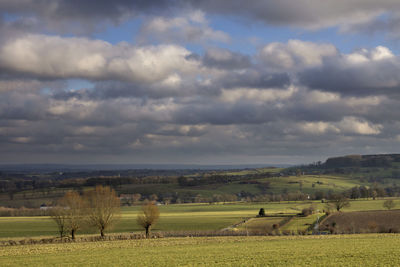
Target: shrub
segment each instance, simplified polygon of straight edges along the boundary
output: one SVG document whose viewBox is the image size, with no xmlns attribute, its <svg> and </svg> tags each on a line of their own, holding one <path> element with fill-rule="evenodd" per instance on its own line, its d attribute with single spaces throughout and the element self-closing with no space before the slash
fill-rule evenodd
<svg viewBox="0 0 400 267">
<path fill-rule="evenodd" d="M 264 208 L 260 208 L 258 216 L 261 217 L 265 217 L 266 213 L 265 215 L 265 211 Z"/>
<path fill-rule="evenodd" d="M 386 200 L 383 204 L 384 207 L 389 210 L 393 209 L 395 206 L 395 204 L 393 200 L 389 199 L 390 200 Z"/>
<path fill-rule="evenodd" d="M 314 213 L 315 208 L 312 206 L 311 206 L 307 208 L 303 208 L 301 214 L 301 215 L 306 216 L 308 216 Z"/>
</svg>

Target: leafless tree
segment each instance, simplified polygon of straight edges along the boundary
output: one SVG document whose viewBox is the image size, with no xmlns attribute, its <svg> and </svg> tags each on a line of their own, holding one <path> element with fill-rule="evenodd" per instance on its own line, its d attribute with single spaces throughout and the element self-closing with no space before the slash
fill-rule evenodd
<svg viewBox="0 0 400 267">
<path fill-rule="evenodd" d="M 65 208 L 65 212 L 67 216 L 67 227 L 71 234 L 72 239 L 75 239 L 75 233 L 82 227 L 84 215 L 84 205 L 82 197 L 75 191 L 70 191 L 65 194 L 66 195 L 62 198 L 61 203 Z"/>
<path fill-rule="evenodd" d="M 333 207 L 334 208 L 338 211 L 345 207 L 349 207 L 350 205 L 349 199 L 344 196 L 339 194 L 336 195 L 335 194 L 329 202 L 328 205 Z"/>
<path fill-rule="evenodd" d="M 104 231 L 111 227 L 119 218 L 120 212 L 120 201 L 116 194 L 114 190 L 109 187 L 97 186 L 92 190 L 86 192 L 84 198 L 86 205 L 85 209 L 87 218 L 89 224 L 99 229 L 101 237 L 105 236 L 104 235 Z"/>
<path fill-rule="evenodd" d="M 59 234 L 61 239 L 63 237 L 67 227 L 67 224 L 68 216 L 66 212 L 65 207 L 57 206 L 50 209 L 50 215 L 53 220 L 57 225 Z"/>
<path fill-rule="evenodd" d="M 150 233 L 150 228 L 155 224 L 159 217 L 159 210 L 157 206 L 153 203 L 149 203 L 143 206 L 142 205 L 142 210 L 141 214 L 138 215 L 137 220 L 138 224 L 144 228 L 146 233 L 146 238 L 148 238 Z"/>
</svg>

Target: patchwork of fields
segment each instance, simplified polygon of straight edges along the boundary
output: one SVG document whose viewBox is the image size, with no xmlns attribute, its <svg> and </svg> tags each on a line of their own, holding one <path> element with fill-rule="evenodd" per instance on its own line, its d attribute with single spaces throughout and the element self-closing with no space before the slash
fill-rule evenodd
<svg viewBox="0 0 400 267">
<path fill-rule="evenodd" d="M 264 169 L 247 170 L 234 172 L 227 172 L 221 174 L 235 176 L 253 174 L 257 174 L 262 176 L 252 179 L 261 183 L 268 183 L 267 194 L 281 194 L 284 192 L 301 192 L 307 194 L 312 194 L 318 191 L 327 193 L 330 190 L 337 192 L 348 190 L 353 187 L 363 185 L 370 186 L 370 183 L 366 181 L 362 182 L 358 179 L 344 175 L 311 175 L 293 176 L 271 177 L 262 177 L 266 173 L 275 173 L 282 169 L 273 169 L 268 168 Z M 178 183 L 160 184 L 124 184 L 115 188 L 118 193 L 123 194 L 128 194 L 139 193 L 143 195 L 174 193 L 190 194 L 194 196 L 198 195 L 209 198 L 216 194 L 230 194 L 237 195 L 242 192 L 256 195 L 263 194 L 262 190 L 259 188 L 258 184 L 244 184 L 239 181 L 234 181 L 227 183 L 220 183 L 181 187 Z M 51 188 L 53 189 L 27 190 L 15 193 L 11 199 L 9 194 L 5 193 L 0 193 L 0 206 L 10 206 L 15 207 L 26 206 L 33 206 L 38 207 L 43 203 L 51 203 L 56 199 L 62 197 L 66 192 L 73 188 Z M 386 185 L 397 184 L 397 180 L 388 180 Z M 91 187 L 83 187 L 83 192 Z"/>
<path fill-rule="evenodd" d="M 158 231 L 199 230 L 219 230 L 239 222 L 247 218 L 256 217 L 260 208 L 264 208 L 267 215 L 293 215 L 301 212 L 302 209 L 308 207 L 312 204 L 320 211 L 324 210 L 325 204 L 319 201 L 306 202 L 256 203 L 208 204 L 190 204 L 170 205 L 160 206 L 161 217 L 153 230 Z M 57 227 L 49 217 L 0 217 L 0 238 L 23 238 L 43 236 L 57 236 Z M 135 206 L 123 208 L 121 221 L 115 225 L 115 227 L 108 232 L 118 233 L 125 232 L 137 232 L 142 230 L 136 222 L 136 217 L 140 208 L 139 206 Z M 379 210 L 383 209 L 383 204 L 384 200 L 358 200 L 356 201 L 351 201 L 351 206 L 343 210 L 346 211 Z M 284 226 L 282 230 L 306 230 L 312 222 L 316 220 L 316 215 L 295 218 L 291 222 Z M 93 229 L 82 229 L 78 234 L 86 234 L 95 233 Z M 396 205 L 400 207 L 400 200 L 395 200 Z M 274 224 L 277 220 L 272 220 Z"/>
</svg>

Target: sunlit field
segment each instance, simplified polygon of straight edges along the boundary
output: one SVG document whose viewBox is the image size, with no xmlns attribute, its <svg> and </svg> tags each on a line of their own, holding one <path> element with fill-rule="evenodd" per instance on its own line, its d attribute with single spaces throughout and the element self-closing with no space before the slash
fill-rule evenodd
<svg viewBox="0 0 400 267">
<path fill-rule="evenodd" d="M 369 234 L 365 235 L 306 236 L 272 237 L 207 237 L 185 238 L 171 238 L 144 240 L 116 241 L 38 245 L 31 245 L 2 247 L 0 251 L 0 266 L 107 266 L 210 266 L 350 266 L 400 266 L 400 235 L 392 234 Z"/>
</svg>

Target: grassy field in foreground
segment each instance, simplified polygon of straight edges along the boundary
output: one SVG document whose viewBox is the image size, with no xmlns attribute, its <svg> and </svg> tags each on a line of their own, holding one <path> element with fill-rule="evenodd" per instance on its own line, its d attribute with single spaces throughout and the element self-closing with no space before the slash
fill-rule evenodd
<svg viewBox="0 0 400 267">
<path fill-rule="evenodd" d="M 253 217 L 257 215 L 260 208 L 264 208 L 267 214 L 276 214 L 281 213 L 293 215 L 300 212 L 303 208 L 311 206 L 311 202 L 283 202 L 279 203 L 249 203 L 215 204 L 211 205 L 207 204 L 188 204 L 160 206 L 161 216 L 153 231 L 203 230 L 219 230 L 241 221 L 245 218 Z M 0 217 L 0 238 L 18 238 L 42 236 L 57 236 L 57 227 L 49 217 Z M 121 221 L 112 229 L 108 232 L 118 233 L 123 232 L 132 232 L 143 231 L 136 223 L 136 217 L 140 207 L 136 206 L 123 208 Z M 358 200 L 356 201 L 351 201 L 351 206 L 343 210 L 345 211 L 382 210 L 384 200 Z M 290 230 L 306 229 L 311 222 L 316 218 L 310 217 L 305 218 L 297 218 L 290 224 L 283 229 Z M 312 203 L 321 211 L 323 210 L 325 205 L 318 200 Z M 83 229 L 77 234 L 88 233 L 95 233 L 96 231 L 92 229 Z M 396 198 L 395 202 L 400 208 L 400 200 Z"/>
<path fill-rule="evenodd" d="M 367 235 L 312 236 L 284 237 L 218 237 L 196 238 L 170 238 L 150 240 L 111 241 L 105 242 L 53 244 L 49 245 L 30 245 L 3 247 L 0 251 L 0 266 L 124 266 L 254 266 L 400 266 L 400 235 L 394 234 L 369 234 Z"/>
</svg>

